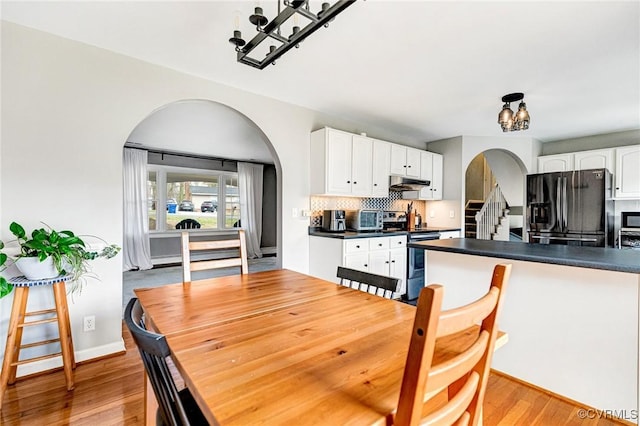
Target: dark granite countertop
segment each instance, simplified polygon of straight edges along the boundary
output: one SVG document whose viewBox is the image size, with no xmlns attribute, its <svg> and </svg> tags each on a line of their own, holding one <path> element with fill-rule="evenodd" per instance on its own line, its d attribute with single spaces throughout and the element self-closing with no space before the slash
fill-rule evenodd
<svg viewBox="0 0 640 426">
<path fill-rule="evenodd" d="M 404 230 L 365 231 L 363 232 L 350 231 L 338 232 L 330 232 L 324 231 L 320 228 L 309 228 L 309 235 L 323 237 L 341 239 L 366 238 L 379 237 L 383 237 L 405 235 L 416 232 L 435 232 L 456 231 L 460 231 L 460 228 L 446 228 L 428 227 L 426 228 L 412 229 L 408 231 Z"/>
<path fill-rule="evenodd" d="M 481 240 L 460 238 L 435 240 L 407 244 L 409 247 L 446 252 L 526 261 L 623 272 L 640 274 L 640 250 L 624 250 L 612 248 L 585 247 L 573 246 L 533 244 L 518 242 Z"/>
</svg>

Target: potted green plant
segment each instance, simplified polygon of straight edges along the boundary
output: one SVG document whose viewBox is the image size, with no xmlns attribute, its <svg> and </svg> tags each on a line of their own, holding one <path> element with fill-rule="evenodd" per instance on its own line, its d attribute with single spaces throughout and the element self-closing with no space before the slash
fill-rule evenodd
<svg viewBox="0 0 640 426">
<path fill-rule="evenodd" d="M 98 278 L 91 271 L 89 261 L 99 258 L 112 258 L 120 251 L 120 247 L 116 245 L 110 245 L 101 239 L 106 245 L 100 252 L 88 250 L 84 240 L 69 230 L 57 231 L 48 226 L 34 230 L 28 236 L 23 226 L 13 221 L 10 226 L 11 233 L 15 236 L 20 248 L 20 252 L 13 260 L 16 266 L 27 278 L 32 280 L 52 278 L 63 275 L 69 275 L 70 292 L 79 292 L 88 277 Z M 12 287 L 4 278 L 0 278 L 0 298 L 11 292 Z M 4 269 L 9 256 L 4 253 L 0 253 L 0 270 Z M 4 247 L 4 243 L 0 248 Z"/>
</svg>

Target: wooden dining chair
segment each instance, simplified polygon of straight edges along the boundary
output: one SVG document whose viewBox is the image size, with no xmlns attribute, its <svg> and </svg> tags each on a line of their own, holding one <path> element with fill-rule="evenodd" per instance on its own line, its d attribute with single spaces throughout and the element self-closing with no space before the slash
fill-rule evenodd
<svg viewBox="0 0 640 426">
<path fill-rule="evenodd" d="M 397 290 L 399 279 L 382 275 L 361 271 L 344 267 L 338 266 L 337 271 L 337 276 L 340 280 L 341 285 L 374 294 L 385 298 L 390 299 Z"/>
<path fill-rule="evenodd" d="M 175 225 L 176 230 L 177 229 L 199 229 L 201 228 L 201 224 L 197 221 L 193 219 L 188 218 L 182 220 Z"/>
<path fill-rule="evenodd" d="M 188 388 L 178 390 L 167 362 L 170 357 L 170 350 L 164 335 L 153 333 L 145 328 L 143 318 L 143 311 L 138 299 L 134 297 L 130 300 L 125 309 L 124 320 L 139 350 L 148 379 L 153 389 L 158 405 L 156 420 L 156 425 L 184 426 L 189 425 L 209 425 Z"/>
<path fill-rule="evenodd" d="M 237 234 L 237 238 L 221 240 L 193 241 L 190 240 L 190 233 L 183 230 L 181 238 L 182 250 L 183 282 L 191 282 L 191 272 L 194 271 L 239 266 L 242 275 L 248 273 L 247 251 L 246 246 L 245 231 L 240 229 Z M 237 250 L 238 254 L 233 257 L 227 257 L 219 259 L 196 261 L 192 260 L 191 251 L 206 251 L 229 250 L 227 249 Z"/>
<path fill-rule="evenodd" d="M 397 410 L 393 420 L 393 424 L 403 426 L 420 424 L 435 425 L 481 425 L 483 400 L 489 375 L 491 362 L 498 330 L 498 319 L 504 298 L 504 293 L 512 266 L 508 264 L 497 264 L 494 269 L 489 291 L 479 299 L 465 306 L 441 312 L 443 289 L 442 285 L 431 285 L 422 289 L 419 297 Z M 460 353 L 449 359 L 434 364 L 433 356 L 437 338 L 447 336 L 467 330 L 480 322 L 476 340 Z M 426 402 L 445 388 L 448 390 L 448 402 L 432 412 L 423 413 Z"/>
</svg>

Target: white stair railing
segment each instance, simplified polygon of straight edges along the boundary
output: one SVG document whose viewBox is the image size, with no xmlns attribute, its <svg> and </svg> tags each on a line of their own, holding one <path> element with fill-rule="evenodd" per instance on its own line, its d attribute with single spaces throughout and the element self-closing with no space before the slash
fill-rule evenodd
<svg viewBox="0 0 640 426">
<path fill-rule="evenodd" d="M 497 183 L 489 195 L 480 211 L 475 215 L 476 223 L 476 239 L 492 240 L 492 235 L 496 232 L 496 226 L 500 223 L 500 219 L 503 215 L 507 207 L 506 199 Z"/>
</svg>

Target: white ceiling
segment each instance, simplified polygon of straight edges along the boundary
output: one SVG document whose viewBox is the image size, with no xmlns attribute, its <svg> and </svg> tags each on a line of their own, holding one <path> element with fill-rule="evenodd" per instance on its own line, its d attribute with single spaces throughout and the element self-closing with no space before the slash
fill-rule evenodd
<svg viewBox="0 0 640 426">
<path fill-rule="evenodd" d="M 384 129 L 410 143 L 423 142 L 461 135 L 502 136 L 497 120 L 503 94 L 522 91 L 532 118 L 530 130 L 514 133 L 546 141 L 640 128 L 640 1 L 612 2 L 441 1 L 359 0 L 337 17 L 328 29 L 321 29 L 277 61 L 276 65 L 261 71 L 236 62 L 233 46 L 227 42 L 232 33 L 234 13 L 241 12 L 241 27 L 245 40 L 255 33 L 247 20 L 256 1 L 92 2 L 2 2 L 2 19 L 63 36 L 242 89 L 361 123 L 363 129 Z M 275 1 L 261 1 L 266 16 L 275 16 Z M 311 0 L 312 9 L 317 11 L 320 1 Z"/>
</svg>

